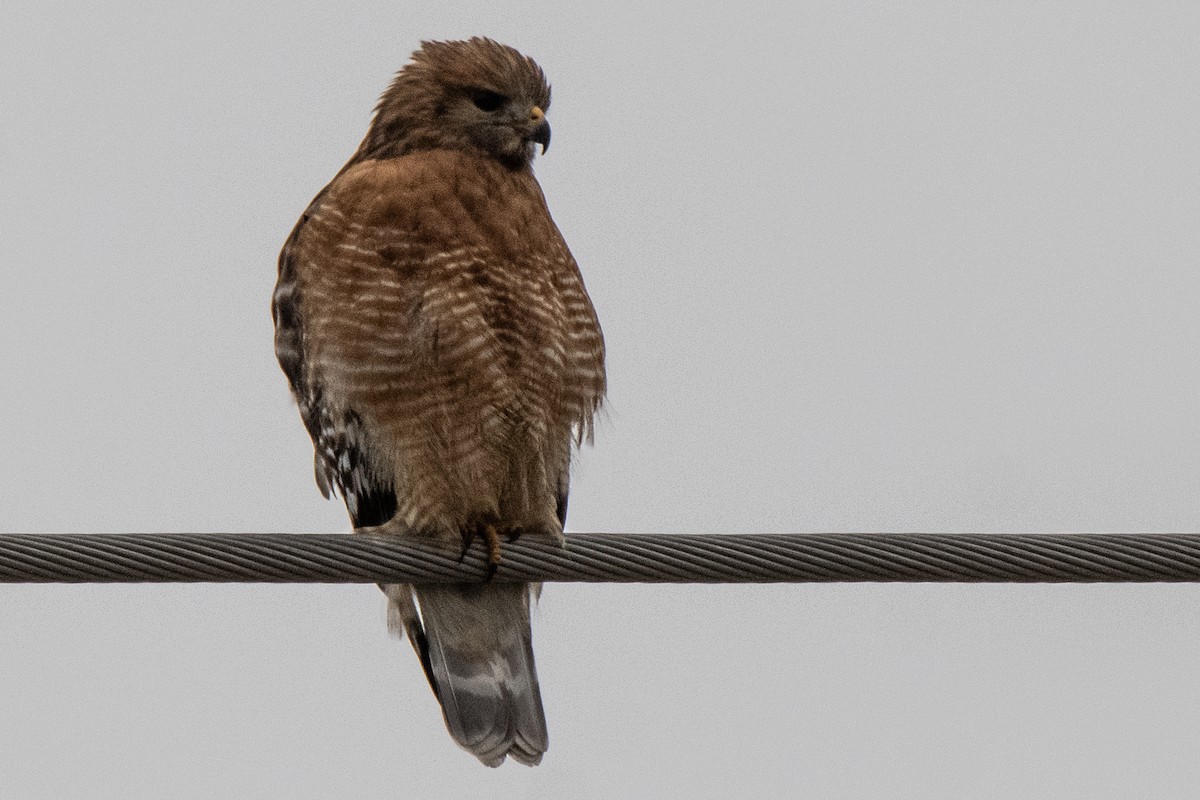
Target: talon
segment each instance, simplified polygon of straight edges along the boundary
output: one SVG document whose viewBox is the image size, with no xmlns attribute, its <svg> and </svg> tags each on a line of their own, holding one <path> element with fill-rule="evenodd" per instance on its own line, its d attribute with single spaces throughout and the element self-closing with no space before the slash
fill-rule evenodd
<svg viewBox="0 0 1200 800">
<path fill-rule="evenodd" d="M 470 529 L 462 529 L 460 532 L 462 543 L 462 548 L 457 562 L 461 563 L 464 560 L 477 533 L 478 532 Z"/>
<path fill-rule="evenodd" d="M 490 582 L 494 576 L 496 572 L 501 559 L 501 543 L 499 534 L 495 525 L 491 523 L 486 523 L 483 527 L 483 535 L 487 545 L 488 551 L 488 565 L 485 577 L 485 582 Z"/>
</svg>

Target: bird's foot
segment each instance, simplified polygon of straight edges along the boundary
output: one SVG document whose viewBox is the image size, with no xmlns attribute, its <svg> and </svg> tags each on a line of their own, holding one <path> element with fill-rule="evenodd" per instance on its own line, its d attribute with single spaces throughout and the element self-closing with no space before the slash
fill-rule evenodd
<svg viewBox="0 0 1200 800">
<path fill-rule="evenodd" d="M 465 527 L 461 530 L 462 546 L 459 561 L 461 562 L 469 550 L 474 539 L 478 537 L 483 539 L 487 550 L 487 570 L 485 576 L 485 581 L 490 581 L 494 576 L 502 557 L 501 535 L 510 543 L 516 541 L 520 534 L 520 529 L 514 526 L 498 525 L 492 522 L 484 522 L 474 526 Z"/>
</svg>

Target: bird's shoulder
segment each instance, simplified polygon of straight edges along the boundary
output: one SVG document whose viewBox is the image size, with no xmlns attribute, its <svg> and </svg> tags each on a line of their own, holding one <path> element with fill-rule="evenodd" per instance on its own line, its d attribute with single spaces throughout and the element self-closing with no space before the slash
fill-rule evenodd
<svg viewBox="0 0 1200 800">
<path fill-rule="evenodd" d="M 407 257 L 418 261 L 448 250 L 478 248 L 502 257 L 526 254 L 532 249 L 560 250 L 560 236 L 550 216 L 541 190 L 530 170 L 510 170 L 492 159 L 454 150 L 427 150 L 393 158 L 361 161 L 341 171 L 305 213 L 297 243 L 303 249 L 371 247 L 408 248 Z"/>
<path fill-rule="evenodd" d="M 398 157 L 358 162 L 346 169 L 335 178 L 324 193 L 323 203 L 338 208 L 363 222 L 378 218 L 393 220 L 398 215 L 413 214 L 423 205 L 454 202 L 472 204 L 509 201 L 514 197 L 533 195 L 540 201 L 545 201 L 531 171 L 508 169 L 493 159 L 458 150 L 434 149 L 411 153 Z"/>
</svg>

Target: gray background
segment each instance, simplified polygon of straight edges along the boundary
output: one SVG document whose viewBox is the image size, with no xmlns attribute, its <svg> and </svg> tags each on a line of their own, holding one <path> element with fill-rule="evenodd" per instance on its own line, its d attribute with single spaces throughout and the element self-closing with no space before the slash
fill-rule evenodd
<svg viewBox="0 0 1200 800">
<path fill-rule="evenodd" d="M 0 529 L 11 531 L 346 531 L 345 511 L 316 494 L 309 445 L 272 354 L 268 305 L 278 249 L 301 210 L 358 144 L 377 96 L 420 39 L 488 34 L 534 55 L 554 81 L 554 148 L 536 167 L 555 216 L 583 268 L 610 344 L 610 412 L 576 471 L 572 530 L 662 532 L 905 531 L 1195 531 L 1200 529 L 1200 155 L 1200 11 L 1191 3 L 768 4 L 734 9 L 623 4 L 327 3 L 308 5 L 9 2 L 0 18 Z M 409 646 L 386 637 L 382 596 L 371 586 L 0 586 L 0 765 L 5 797 L 775 797 L 1026 798 L 1191 797 L 1200 778 L 1200 588 L 1192 586 L 683 586 L 548 586 L 534 628 L 553 745 L 542 767 L 487 770 L 452 745 Z"/>
</svg>

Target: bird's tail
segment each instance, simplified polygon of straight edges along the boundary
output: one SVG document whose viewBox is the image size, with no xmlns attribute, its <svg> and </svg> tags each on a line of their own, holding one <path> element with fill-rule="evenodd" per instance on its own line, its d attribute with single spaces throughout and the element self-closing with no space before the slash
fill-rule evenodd
<svg viewBox="0 0 1200 800">
<path fill-rule="evenodd" d="M 419 656 L 433 690 L 441 705 L 447 727 L 454 740 L 488 766 L 497 767 L 509 756 L 526 765 L 537 765 L 549 744 L 532 649 L 530 621 L 530 586 L 512 583 L 490 583 L 478 585 L 423 585 L 415 587 L 388 587 L 393 622 L 403 624 Z"/>
</svg>

